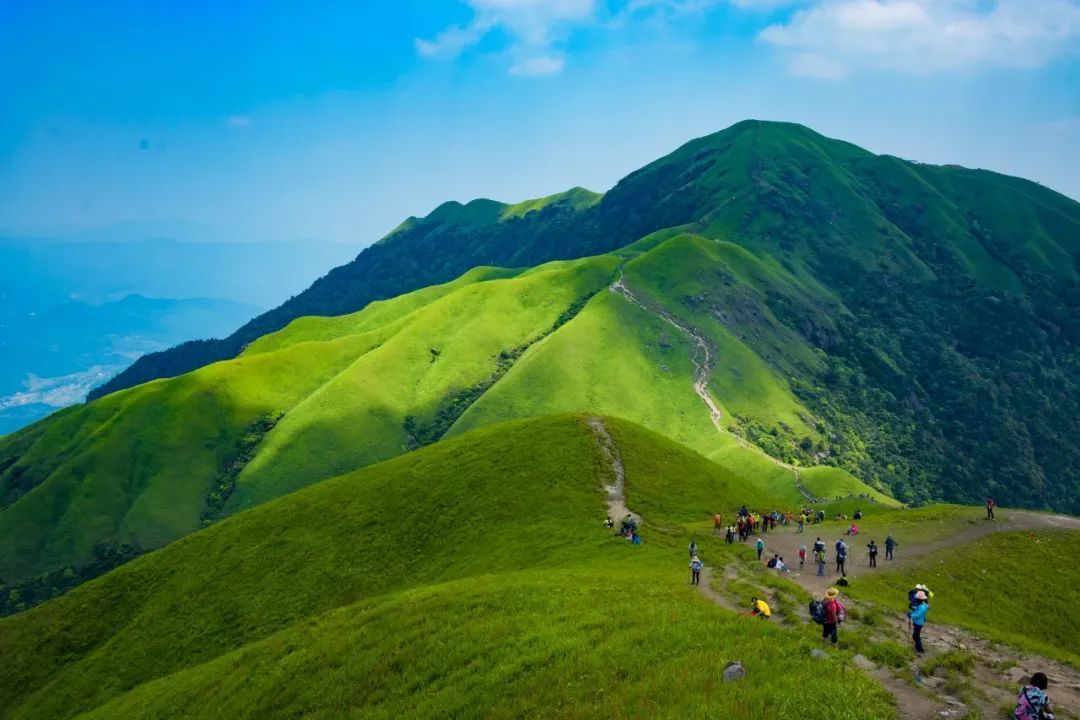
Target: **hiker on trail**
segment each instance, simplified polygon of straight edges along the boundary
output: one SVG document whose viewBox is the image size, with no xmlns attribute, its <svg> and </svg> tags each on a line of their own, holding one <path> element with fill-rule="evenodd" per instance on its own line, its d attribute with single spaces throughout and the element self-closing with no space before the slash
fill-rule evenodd
<svg viewBox="0 0 1080 720">
<path fill-rule="evenodd" d="M 890 533 L 887 537 L 885 543 L 885 548 L 886 552 L 885 556 L 887 560 L 894 560 L 894 549 L 898 544 Z"/>
<path fill-rule="evenodd" d="M 765 543 L 762 538 L 759 537 L 756 542 L 755 545 L 758 560 L 760 561 L 765 548 Z"/>
<path fill-rule="evenodd" d="M 699 585 L 700 577 L 700 573 L 703 566 L 703 563 L 696 554 L 691 559 L 689 566 L 692 574 L 691 583 L 693 585 Z"/>
<path fill-rule="evenodd" d="M 745 541 L 745 529 L 746 525 L 745 520 L 741 515 L 737 522 L 738 535 L 740 542 Z"/>
<path fill-rule="evenodd" d="M 722 524 L 722 520 L 721 515 L 718 513 L 714 515 L 714 535 L 721 535 Z"/>
<path fill-rule="evenodd" d="M 746 505 L 742 505 L 738 513 L 740 518 L 745 518 L 749 516 L 749 512 Z"/>
<path fill-rule="evenodd" d="M 816 553 L 820 550 L 824 550 L 825 546 L 823 542 L 819 536 L 814 543 L 812 547 L 814 553 Z"/>
<path fill-rule="evenodd" d="M 874 540 L 871 540 L 869 544 L 867 545 L 869 557 L 869 567 L 873 568 L 877 568 L 877 557 L 879 549 Z"/>
<path fill-rule="evenodd" d="M 987 496 L 986 500 L 987 518 L 989 520 L 995 520 L 994 510 L 996 503 L 991 496 Z"/>
<path fill-rule="evenodd" d="M 735 537 L 736 530 L 736 526 L 730 524 L 726 529 L 725 542 L 728 544 L 733 544 Z"/>
<path fill-rule="evenodd" d="M 790 573 L 791 571 L 784 561 L 783 556 L 779 557 L 775 567 L 778 573 Z"/>
<path fill-rule="evenodd" d="M 1048 678 L 1043 672 L 1036 672 L 1028 683 L 1021 689 L 1013 716 L 1014 720 L 1054 720 L 1055 716 L 1052 711 L 1049 698 L 1046 692 L 1048 685 Z"/>
<path fill-rule="evenodd" d="M 845 609 L 839 598 L 839 590 L 830 587 L 825 594 L 823 603 L 825 614 L 825 622 L 822 627 L 822 639 L 823 647 L 830 639 L 834 646 L 838 644 L 838 628 L 847 615 Z"/>
<path fill-rule="evenodd" d="M 771 610 L 768 604 L 764 601 L 757 598 L 752 598 L 751 605 L 751 614 L 760 618 L 768 620 L 771 616 Z"/>
<path fill-rule="evenodd" d="M 818 564 L 818 576 L 826 576 L 827 557 L 824 548 L 822 547 L 815 552 L 815 557 Z"/>
<path fill-rule="evenodd" d="M 848 548 L 843 539 L 837 541 L 835 548 L 836 550 L 836 572 L 842 575 L 846 575 L 845 566 Z"/>
<path fill-rule="evenodd" d="M 688 547 L 690 557 L 693 558 L 697 553 L 698 547 L 696 543 L 696 539 L 692 539 L 692 540 Z"/>
<path fill-rule="evenodd" d="M 847 532 L 848 536 L 857 536 L 859 532 L 857 525 L 853 522 Z"/>
<path fill-rule="evenodd" d="M 820 523 L 824 522 L 825 518 L 825 511 L 823 510 L 819 510 L 817 514 L 817 522 Z"/>
<path fill-rule="evenodd" d="M 779 555 L 774 553 L 774 556 L 767 561 L 767 567 L 771 569 L 772 568 L 776 568 L 777 564 L 779 560 Z"/>
<path fill-rule="evenodd" d="M 801 534 L 804 530 L 804 526 L 807 518 L 805 512 L 802 512 L 798 517 L 798 527 L 797 532 Z"/>
<path fill-rule="evenodd" d="M 922 643 L 921 634 L 924 625 L 926 621 L 926 616 L 930 608 L 928 601 L 928 596 L 925 591 L 919 590 L 916 594 L 915 599 L 917 604 L 915 608 L 909 611 L 908 615 L 911 628 L 916 653 L 920 655 L 924 654 L 924 648 Z"/>
<path fill-rule="evenodd" d="M 804 543 L 803 545 L 801 545 L 798 553 L 800 569 L 804 567 L 807 554 L 807 547 Z"/>
</svg>

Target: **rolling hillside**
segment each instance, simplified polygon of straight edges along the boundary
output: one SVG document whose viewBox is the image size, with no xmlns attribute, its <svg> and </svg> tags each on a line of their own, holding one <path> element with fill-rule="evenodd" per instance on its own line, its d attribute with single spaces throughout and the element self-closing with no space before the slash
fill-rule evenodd
<svg viewBox="0 0 1080 720">
<path fill-rule="evenodd" d="M 1030 182 L 985 171 L 915 164 L 868 152 L 796 125 L 748 121 L 690 143 L 625 178 L 602 197 L 580 189 L 512 206 L 486 200 L 445 204 L 425 218 L 410 218 L 393 233 L 282 306 L 256 319 L 224 341 L 199 343 L 144 359 L 103 389 L 104 393 L 237 355 L 252 341 L 304 315 L 338 315 L 359 310 L 372 301 L 449 280 L 478 265 L 521 267 L 609 252 L 645 238 L 686 232 L 743 250 L 739 264 L 757 274 L 749 289 L 727 276 L 697 278 L 676 288 L 686 294 L 665 299 L 715 319 L 763 360 L 788 375 L 797 395 L 835 439 L 831 461 L 909 501 L 972 501 L 989 491 L 1014 504 L 1079 511 L 1077 437 L 1080 397 L 1076 375 L 1080 287 L 1077 283 L 1080 204 Z M 745 423 L 749 439 L 769 447 L 772 428 Z"/>
<path fill-rule="evenodd" d="M 821 718 L 893 717 L 892 701 L 872 680 L 857 675 L 803 684 L 813 640 L 756 620 L 720 612 L 683 580 L 682 539 L 679 522 L 744 502 L 745 481 L 662 437 L 620 421 L 607 420 L 625 465 L 627 494 L 647 510 L 644 545 L 632 546 L 602 527 L 605 484 L 612 473 L 594 430 L 580 417 L 565 416 L 516 422 L 483 429 L 312 487 L 224 521 L 21 615 L 0 620 L 0 718 L 143 718 L 244 716 L 277 717 L 525 716 L 608 717 L 615 707 L 632 716 L 662 707 L 664 717 L 685 717 L 718 712 L 730 717 L 761 717 L 767 706 L 782 714 L 810 706 Z M 748 665 L 749 681 L 733 686 L 721 680 L 725 662 L 742 658 Z"/>
<path fill-rule="evenodd" d="M 425 219 L 411 219 L 376 247 L 260 321 L 282 329 L 245 340 L 238 356 L 185 374 L 116 392 L 0 440 L 0 582 L 21 591 L 14 609 L 33 604 L 227 516 L 315 483 L 507 419 L 590 412 L 626 418 L 691 448 L 745 479 L 747 486 L 792 506 L 808 495 L 868 494 L 881 501 L 976 500 L 989 491 L 1006 503 L 1074 510 L 1080 501 L 1077 352 L 1080 300 L 1074 260 L 1080 235 L 1078 204 L 1026 181 L 961 168 L 920 166 L 872 154 L 793 125 L 748 122 L 691 143 L 625 179 L 603 197 L 580 191 L 513 206 L 484 201 L 443 207 Z M 401 272 L 378 274 L 388 295 L 422 262 L 426 279 L 474 266 L 477 256 L 494 257 L 511 269 L 476 267 L 448 282 L 372 303 L 376 255 Z M 294 318 L 293 314 L 360 309 L 347 315 Z M 537 258 L 585 256 L 532 266 Z"/>
</svg>

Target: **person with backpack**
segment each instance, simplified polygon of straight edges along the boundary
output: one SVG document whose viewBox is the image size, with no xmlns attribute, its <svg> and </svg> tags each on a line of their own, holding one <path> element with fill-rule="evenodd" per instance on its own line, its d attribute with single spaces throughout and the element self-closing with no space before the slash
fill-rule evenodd
<svg viewBox="0 0 1080 720">
<path fill-rule="evenodd" d="M 755 546 L 757 553 L 757 558 L 759 562 L 762 557 L 765 547 L 765 543 L 762 538 L 758 537 L 756 541 Z"/>
<path fill-rule="evenodd" d="M 698 547 L 696 543 L 696 539 L 692 539 L 692 540 L 688 547 L 689 555 L 692 559 L 697 553 Z"/>
<path fill-rule="evenodd" d="M 691 559 L 689 566 L 692 572 L 691 585 L 699 585 L 701 570 L 703 566 L 703 563 L 696 554 Z"/>
<path fill-rule="evenodd" d="M 996 503 L 991 496 L 987 496 L 986 500 L 987 518 L 989 520 L 995 520 L 994 510 Z"/>
<path fill-rule="evenodd" d="M 827 559 L 826 552 L 822 546 L 816 551 L 815 556 L 818 566 L 818 576 L 826 576 Z"/>
<path fill-rule="evenodd" d="M 819 536 L 815 541 L 812 547 L 812 552 L 816 553 L 820 550 L 824 550 L 825 546 L 823 542 Z"/>
<path fill-rule="evenodd" d="M 1049 698 L 1046 692 L 1048 685 L 1048 678 L 1043 672 L 1036 672 L 1028 683 L 1021 689 L 1013 716 L 1014 720 L 1054 720 L 1055 716 L 1052 711 Z"/>
<path fill-rule="evenodd" d="M 838 644 L 838 628 L 846 618 L 846 611 L 842 603 L 839 599 L 839 590 L 830 587 L 825 594 L 823 603 L 824 619 L 822 626 L 822 642 L 824 647 L 830 639 L 834 646 Z"/>
<path fill-rule="evenodd" d="M 867 544 L 869 559 L 869 567 L 873 568 L 877 568 L 877 563 L 878 547 L 873 539 Z"/>
<path fill-rule="evenodd" d="M 800 569 L 804 569 L 805 562 L 807 555 L 807 548 L 805 544 L 802 544 L 798 552 Z"/>
<path fill-rule="evenodd" d="M 915 595 L 916 607 L 908 611 L 909 623 L 912 629 L 912 637 L 914 642 L 915 650 L 918 655 L 924 655 L 924 648 L 922 642 L 921 634 L 926 621 L 926 616 L 930 608 L 927 593 L 922 590 L 918 590 Z"/>
<path fill-rule="evenodd" d="M 887 560 L 894 560 L 894 551 L 898 544 L 890 533 L 887 537 L 885 543 L 885 549 L 886 553 L 885 556 Z"/>
<path fill-rule="evenodd" d="M 845 575 L 845 566 L 848 548 L 843 539 L 839 539 L 836 544 L 835 548 L 836 552 L 836 571 L 838 574 Z"/>
</svg>

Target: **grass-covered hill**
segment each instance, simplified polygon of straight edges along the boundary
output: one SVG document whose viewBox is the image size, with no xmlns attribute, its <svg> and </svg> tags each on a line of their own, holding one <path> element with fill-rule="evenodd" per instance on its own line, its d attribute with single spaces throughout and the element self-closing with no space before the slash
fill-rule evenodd
<svg viewBox="0 0 1080 720">
<path fill-rule="evenodd" d="M 691 143 L 628 177 L 602 197 L 581 191 L 513 206 L 484 201 L 444 206 L 426 218 L 409 220 L 389 237 L 255 325 L 231 359 L 116 392 L 0 439 L 0 583 L 20 591 L 8 609 L 33 604 L 229 515 L 303 487 L 504 420 L 570 412 L 614 415 L 634 421 L 704 455 L 761 489 L 794 504 L 802 495 L 870 494 L 883 501 L 976 500 L 989 491 L 1005 503 L 1075 510 L 1080 499 L 1080 391 L 1076 369 L 1080 297 L 1075 259 L 1080 236 L 1080 205 L 1029 182 L 981 171 L 918 165 L 870 153 L 791 124 L 747 122 Z M 477 266 L 485 258 L 511 269 Z"/>
<path fill-rule="evenodd" d="M 139 559 L 42 606 L 0 622 L 0 718 L 389 717 L 586 717 L 635 716 L 752 718 L 799 716 L 828 718 L 894 717 L 889 697 L 867 677 L 820 675 L 811 683 L 813 638 L 720 610 L 685 582 L 683 523 L 735 508 L 747 498 L 746 481 L 661 436 L 621 421 L 605 420 L 626 471 L 626 494 L 645 516 L 644 545 L 632 546 L 600 525 L 606 511 L 604 485 L 616 479 L 597 432 L 579 416 L 558 416 L 485 428 L 317 485 L 244 512 Z M 750 678 L 737 686 L 722 682 L 723 668 L 731 659 L 744 661 Z"/>
<path fill-rule="evenodd" d="M 758 276 L 752 292 L 726 272 L 668 288 L 682 293 L 665 299 L 686 310 L 709 315 L 766 362 L 787 374 L 797 395 L 834 439 L 832 459 L 866 480 L 877 480 L 910 501 L 939 497 L 970 501 L 987 491 L 1015 504 L 1079 510 L 1077 437 L 1080 397 L 1076 375 L 1080 286 L 1077 282 L 1080 204 L 1030 182 L 980 170 L 922 165 L 868 152 L 796 125 L 748 121 L 688 144 L 625 178 L 602 197 L 580 190 L 513 206 L 480 199 L 465 205 L 449 202 L 424 218 L 411 218 L 394 232 L 281 307 L 257 319 L 224 341 L 210 341 L 147 357 L 103 389 L 104 393 L 236 355 L 248 344 L 304 315 L 334 316 L 359 310 L 372 301 L 452 279 L 476 266 L 530 267 L 542 262 L 602 254 L 658 232 L 688 231 L 724 246 L 730 262 L 735 248 Z M 766 446 L 771 428 L 746 426 L 747 432 Z"/>
<path fill-rule="evenodd" d="M 777 462 L 743 439 L 749 435 L 780 459 L 808 465 L 823 457 L 831 443 L 812 413 L 793 393 L 783 368 L 768 363 L 711 317 L 660 299 L 665 281 L 693 283 L 701 270 L 730 274 L 752 294 L 783 287 L 782 279 L 758 266 L 739 249 L 687 234 L 653 239 L 616 254 L 549 264 L 523 272 L 479 268 L 452 282 L 375 304 L 356 314 L 332 318 L 304 318 L 252 344 L 239 358 L 114 394 L 64 413 L 0 443 L 0 576 L 11 586 L 21 586 L 22 603 L 40 601 L 141 551 L 159 547 L 227 515 L 306 486 L 476 428 L 512 419 L 572 411 L 626 417 L 700 452 L 791 504 L 801 500 L 794 468 Z M 877 493 L 842 469 L 804 470 L 806 486 L 816 494 Z M 708 379 L 700 389 L 715 403 L 720 417 L 715 424 L 694 385 L 702 376 Z M 789 351 L 815 363 L 810 347 L 792 345 Z"/>
</svg>

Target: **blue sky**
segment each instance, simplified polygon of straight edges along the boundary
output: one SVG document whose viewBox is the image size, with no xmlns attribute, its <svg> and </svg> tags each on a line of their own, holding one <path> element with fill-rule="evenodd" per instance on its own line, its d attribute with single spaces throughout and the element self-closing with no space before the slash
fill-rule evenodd
<svg viewBox="0 0 1080 720">
<path fill-rule="evenodd" d="M 603 191 L 632 170 L 697 137 L 749 117 L 796 121 L 871 149 L 929 162 L 951 162 L 1026 176 L 1080 199 L 1080 0 L 357 0 L 353 2 L 67 2 L 0 0 L 0 235 L 100 237 L 171 236 L 194 240 L 325 240 L 369 244 L 410 214 L 424 214 L 444 200 L 484 196 L 512 202 L 580 185 Z"/>
</svg>

